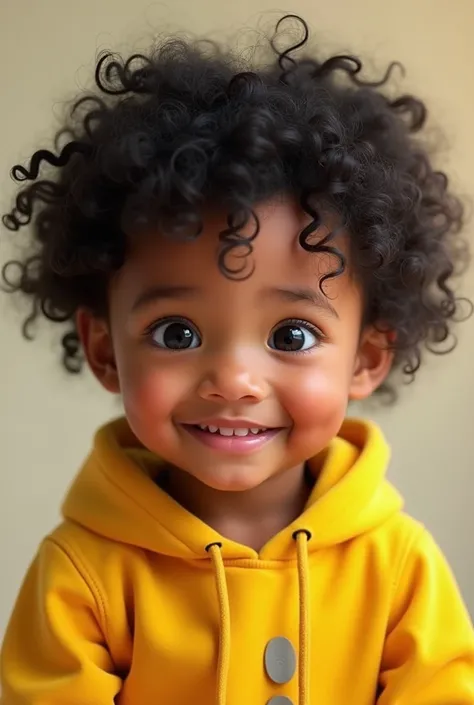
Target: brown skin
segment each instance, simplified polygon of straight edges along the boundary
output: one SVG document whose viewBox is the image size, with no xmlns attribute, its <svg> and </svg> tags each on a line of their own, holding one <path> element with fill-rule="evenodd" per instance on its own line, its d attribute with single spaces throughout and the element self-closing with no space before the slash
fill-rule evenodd
<svg viewBox="0 0 474 705">
<path fill-rule="evenodd" d="M 290 199 L 280 199 L 256 208 L 261 226 L 252 257 L 255 270 L 245 282 L 227 279 L 217 268 L 217 235 L 225 226 L 225 218 L 214 214 L 206 219 L 204 232 L 195 242 L 180 243 L 162 236 L 144 237 L 133 246 L 125 264 L 110 283 L 109 323 L 81 309 L 77 317 L 78 329 L 91 370 L 108 391 L 122 394 L 126 415 L 132 429 L 144 446 L 161 457 L 170 468 L 167 490 L 181 504 L 225 536 L 258 549 L 302 512 L 309 493 L 304 476 L 305 463 L 324 449 L 339 432 L 350 400 L 367 398 L 385 379 L 393 361 L 384 337 L 370 326 L 361 331 L 362 292 L 350 272 L 329 281 L 324 288 L 327 299 L 318 295 L 320 277 L 336 265 L 332 258 L 302 250 L 297 237 L 308 220 L 306 214 Z M 239 455 L 208 448 L 188 432 L 181 424 L 204 423 L 215 418 L 250 420 L 255 426 L 276 427 L 281 430 L 264 446 L 251 454 Z M 146 333 L 156 321 L 177 316 L 185 319 L 198 331 L 202 345 L 174 352 L 157 346 L 163 342 L 160 329 Z M 303 327 L 306 351 L 292 352 L 272 349 L 274 327 L 291 319 L 309 322 L 310 328 Z M 193 292 L 179 291 L 165 297 L 147 296 L 140 306 L 137 301 L 155 288 L 191 287 Z M 316 302 L 279 293 L 275 289 L 314 291 Z M 335 243 L 344 250 L 347 244 L 342 233 Z M 320 237 L 328 231 L 321 227 Z"/>
</svg>

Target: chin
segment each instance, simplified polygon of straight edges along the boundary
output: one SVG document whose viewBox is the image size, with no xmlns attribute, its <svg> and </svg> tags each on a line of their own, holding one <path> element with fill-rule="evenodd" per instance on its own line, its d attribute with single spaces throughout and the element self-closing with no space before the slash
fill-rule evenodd
<svg viewBox="0 0 474 705">
<path fill-rule="evenodd" d="M 214 490 L 224 492 L 243 492 L 252 490 L 261 485 L 265 480 L 265 478 L 255 478 L 255 476 L 246 476 L 240 472 L 240 473 L 233 473 L 225 472 L 217 477 L 213 476 L 213 477 L 206 476 L 198 478 L 202 483 Z"/>
</svg>

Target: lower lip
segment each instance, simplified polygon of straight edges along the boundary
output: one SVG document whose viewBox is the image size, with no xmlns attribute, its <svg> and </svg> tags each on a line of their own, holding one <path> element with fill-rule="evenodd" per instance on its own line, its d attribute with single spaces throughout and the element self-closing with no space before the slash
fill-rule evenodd
<svg viewBox="0 0 474 705">
<path fill-rule="evenodd" d="M 251 453 L 259 449 L 275 437 L 282 429 L 272 429 L 256 434 L 249 433 L 247 436 L 224 436 L 218 433 L 213 433 L 202 430 L 194 426 L 183 425 L 183 428 L 191 435 L 205 445 L 215 450 L 239 454 Z"/>
</svg>

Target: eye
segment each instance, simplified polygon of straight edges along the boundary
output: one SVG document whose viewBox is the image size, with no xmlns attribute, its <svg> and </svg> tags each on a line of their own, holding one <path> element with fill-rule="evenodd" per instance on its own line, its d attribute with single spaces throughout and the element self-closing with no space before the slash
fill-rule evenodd
<svg viewBox="0 0 474 705">
<path fill-rule="evenodd" d="M 301 321 L 287 321 L 280 324 L 273 330 L 268 342 L 269 347 L 275 350 L 285 352 L 303 352 L 311 349 L 319 344 L 322 337 L 322 334 L 315 327 L 308 323 Z"/>
<path fill-rule="evenodd" d="M 185 320 L 173 319 L 168 319 L 153 325 L 148 332 L 154 345 L 160 348 L 171 350 L 186 350 L 196 348 L 201 345 L 201 339 L 195 327 L 189 322 Z"/>
</svg>

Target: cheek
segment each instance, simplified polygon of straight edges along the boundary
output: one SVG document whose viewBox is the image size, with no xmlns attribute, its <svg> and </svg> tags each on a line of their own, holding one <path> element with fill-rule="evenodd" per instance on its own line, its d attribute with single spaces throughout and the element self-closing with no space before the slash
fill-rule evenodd
<svg viewBox="0 0 474 705">
<path fill-rule="evenodd" d="M 304 435 L 313 438 L 317 445 L 325 445 L 332 437 L 338 433 L 347 410 L 351 371 L 345 361 L 337 362 L 337 355 L 330 352 L 325 360 L 321 359 L 313 364 L 304 366 L 293 375 L 288 375 L 286 387 L 281 395 L 281 399 L 294 424 L 295 438 L 303 440 Z"/>
<path fill-rule="evenodd" d="M 127 416 L 133 425 L 150 425 L 157 429 L 159 424 L 172 416 L 173 412 L 185 394 L 183 384 L 185 377 L 177 372 L 173 366 L 166 365 L 155 359 L 138 358 L 132 363 L 123 360 L 118 366 L 119 375 L 124 406 Z"/>
<path fill-rule="evenodd" d="M 309 425 L 315 422 L 322 423 L 325 419 L 329 419 L 346 407 L 348 398 L 347 385 L 342 379 L 338 381 L 330 378 L 321 371 L 305 374 L 300 384 L 295 384 L 291 395 L 292 407 L 289 411 L 297 423 L 302 426 Z"/>
</svg>

